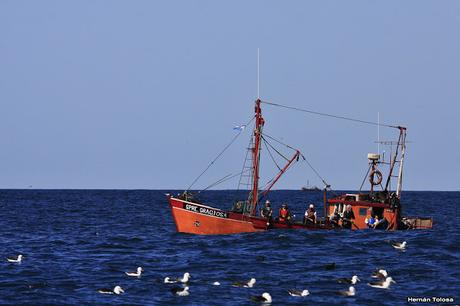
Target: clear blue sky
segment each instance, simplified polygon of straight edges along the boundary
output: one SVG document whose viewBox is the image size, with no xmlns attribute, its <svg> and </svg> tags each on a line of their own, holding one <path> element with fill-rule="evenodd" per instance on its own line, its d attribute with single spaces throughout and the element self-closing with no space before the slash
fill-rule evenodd
<svg viewBox="0 0 460 306">
<path fill-rule="evenodd" d="M 404 188 L 414 190 L 460 190 L 459 182 L 460 40 L 460 2 L 455 1 L 14 1 L 0 0 L 0 188 L 120 188 L 185 189 L 234 134 L 233 125 L 245 123 L 252 115 L 254 100 L 257 94 L 257 47 L 261 53 L 261 97 L 266 100 L 325 112 L 376 121 L 378 111 L 383 122 L 406 125 L 408 129 L 408 144 Z M 302 150 L 317 169 L 336 189 L 357 189 L 367 168 L 366 153 L 376 150 L 377 129 L 373 127 L 301 114 L 265 106 L 266 132 Z M 241 168 L 249 135 L 247 130 L 231 149 L 196 186 L 203 187 L 226 174 L 238 172 Z M 311 184 L 320 185 L 312 171 L 300 166 L 281 179 L 278 188 L 300 188 L 309 179 Z M 396 131 L 381 128 L 381 139 L 395 139 Z M 236 182 L 232 181 L 218 188 L 236 188 Z M 274 173 L 267 165 L 262 174 Z"/>
</svg>

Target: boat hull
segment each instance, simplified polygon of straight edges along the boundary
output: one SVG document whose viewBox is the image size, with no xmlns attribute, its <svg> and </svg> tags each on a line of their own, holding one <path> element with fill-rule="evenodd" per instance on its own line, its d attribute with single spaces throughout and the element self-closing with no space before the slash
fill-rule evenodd
<svg viewBox="0 0 460 306">
<path fill-rule="evenodd" d="M 169 201 L 172 215 L 178 232 L 194 234 L 207 235 L 232 234 L 255 232 L 265 230 L 261 228 L 255 228 L 250 218 L 243 215 L 221 210 L 200 204 L 191 202 L 176 198 L 170 196 Z"/>
</svg>

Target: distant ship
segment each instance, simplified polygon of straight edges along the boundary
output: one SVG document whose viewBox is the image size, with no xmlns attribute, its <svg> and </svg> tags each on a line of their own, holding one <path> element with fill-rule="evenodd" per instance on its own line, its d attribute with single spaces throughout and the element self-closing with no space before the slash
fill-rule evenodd
<svg viewBox="0 0 460 306">
<path fill-rule="evenodd" d="M 302 187 L 301 190 L 302 191 L 311 191 L 309 192 L 313 191 L 314 192 L 320 191 L 322 190 L 318 187 L 314 185 L 312 186 L 310 185 L 308 179 L 307 181 L 307 185 Z"/>
<path fill-rule="evenodd" d="M 401 198 L 404 160 L 406 144 L 406 127 L 385 125 L 399 131 L 399 138 L 394 144 L 396 149 L 390 156 L 390 162 L 381 159 L 379 154 L 368 154 L 369 168 L 366 177 L 370 183 L 370 191 L 351 194 L 346 194 L 327 199 L 328 186 L 325 181 L 324 196 L 324 216 L 313 223 L 306 223 L 290 219 L 283 221 L 278 218 L 265 218 L 258 213 L 258 205 L 267 199 L 267 195 L 285 172 L 295 163 L 302 159 L 307 161 L 300 151 L 267 134 L 263 130 L 265 121 L 262 115 L 261 104 L 265 104 L 304 111 L 300 109 L 263 101 L 258 98 L 255 102 L 255 115 L 251 121 L 255 122 L 249 148 L 240 178 L 244 175 L 248 177 L 248 184 L 249 193 L 247 198 L 243 200 L 235 200 L 229 203 L 233 207 L 229 210 L 224 210 L 206 205 L 188 190 L 176 196 L 167 194 L 169 204 L 177 232 L 196 234 L 231 234 L 262 231 L 276 229 L 297 229 L 318 230 L 341 229 L 350 228 L 350 219 L 352 224 L 351 230 L 369 229 L 370 219 L 378 219 L 380 228 L 386 230 L 415 229 L 427 229 L 432 228 L 433 220 L 429 217 L 402 217 L 402 211 Z M 279 172 L 261 189 L 259 183 L 260 157 L 262 145 L 274 162 L 273 154 L 277 153 L 283 157 L 285 165 L 277 165 Z M 273 141 L 292 150 L 292 157 L 282 155 L 268 140 Z M 233 142 L 236 137 L 224 149 L 195 180 L 199 179 Z M 382 173 L 378 168 L 379 164 L 389 166 L 389 170 L 384 182 Z M 397 178 L 396 191 L 392 192 L 390 183 L 393 178 Z M 334 116 L 333 117 L 370 124 L 375 124 L 366 121 Z M 301 190 L 311 191 L 320 189 L 314 186 L 308 186 Z M 351 208 L 354 215 L 353 220 L 347 217 Z M 231 176 L 227 176 L 210 186 L 213 186 Z M 320 113 L 308 111 L 315 114 L 326 115 Z M 189 146 L 186 150 L 192 150 Z"/>
</svg>

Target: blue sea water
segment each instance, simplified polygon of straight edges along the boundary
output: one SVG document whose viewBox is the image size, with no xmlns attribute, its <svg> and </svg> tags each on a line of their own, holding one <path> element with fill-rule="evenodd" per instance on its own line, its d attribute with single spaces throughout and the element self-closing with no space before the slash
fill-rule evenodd
<svg viewBox="0 0 460 306">
<path fill-rule="evenodd" d="M 403 194 L 404 215 L 433 216 L 435 227 L 431 230 L 387 232 L 381 231 L 309 231 L 275 230 L 266 232 L 221 236 L 199 236 L 177 233 L 169 209 L 164 193 L 172 191 L 122 190 L 0 190 L 0 304 L 54 305 L 79 304 L 98 305 L 111 304 L 156 305 L 258 305 L 250 300 L 251 296 L 269 292 L 273 298 L 273 305 L 407 305 L 407 296 L 420 297 L 453 297 L 456 305 L 460 303 L 460 233 L 458 219 L 460 192 L 407 192 Z M 320 205 L 322 194 L 294 191 L 274 191 L 269 195 L 275 207 L 285 200 L 300 217 L 308 201 Z M 222 208 L 230 207 L 233 200 L 245 197 L 244 193 L 233 191 L 207 191 L 200 196 L 205 203 Z M 189 297 L 180 297 L 170 294 L 171 285 L 161 283 L 165 276 L 177 277 L 188 271 L 192 275 Z M 388 290 L 371 288 L 366 283 L 372 280 L 369 275 L 378 267 L 386 268 L 396 281 Z M 356 273 L 362 281 L 356 285 L 357 296 L 346 298 L 334 294 L 339 290 L 345 290 L 348 286 L 336 283 L 337 277 L 350 277 Z M 121 285 L 126 291 L 121 295 L 102 295 L 97 292 L 97 288 Z M 247 280 L 253 276 L 258 280 L 252 289 L 231 287 L 233 281 Z M 308 289 L 312 294 L 304 298 L 289 297 L 286 290 L 291 288 Z M 406 252 L 395 250 L 385 240 L 407 241 L 408 245 Z M 129 278 L 123 272 L 134 270 L 141 265 L 145 271 L 141 278 Z M 24 253 L 25 258 L 21 264 L 7 263 L 6 257 Z M 323 265 L 336 262 L 336 270 L 326 270 Z M 222 286 L 211 286 L 213 281 L 219 281 Z"/>
</svg>

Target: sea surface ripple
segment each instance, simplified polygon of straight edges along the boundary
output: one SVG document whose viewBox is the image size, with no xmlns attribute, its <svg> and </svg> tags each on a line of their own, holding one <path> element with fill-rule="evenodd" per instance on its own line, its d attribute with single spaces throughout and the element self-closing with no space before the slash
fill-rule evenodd
<svg viewBox="0 0 460 306">
<path fill-rule="evenodd" d="M 0 304 L 57 305 L 76 304 L 99 305 L 119 304 L 150 305 L 258 305 L 250 301 L 250 296 L 270 292 L 274 305 L 407 305 L 407 296 L 422 297 L 453 297 L 457 305 L 460 301 L 460 232 L 457 218 L 460 204 L 460 192 L 405 192 L 402 199 L 404 215 L 433 216 L 435 227 L 431 230 L 387 232 L 383 231 L 310 231 L 276 230 L 258 233 L 218 236 L 200 236 L 177 233 L 171 215 L 165 195 L 166 191 L 130 190 L 0 190 Z M 299 218 L 309 202 L 316 203 L 321 216 L 321 193 L 293 191 L 273 191 L 270 196 L 275 209 L 285 200 Z M 205 203 L 222 208 L 229 208 L 234 200 L 245 198 L 245 193 L 233 191 L 207 191 L 200 196 Z M 169 285 L 161 283 L 165 276 L 177 277 L 188 271 L 192 275 L 189 297 L 179 297 L 171 294 Z M 397 283 L 386 290 L 371 288 L 365 284 L 372 280 L 369 275 L 378 267 L 386 268 Z M 356 285 L 357 296 L 345 298 L 334 293 L 348 287 L 336 282 L 337 277 L 350 277 L 356 273 L 362 281 Z M 127 291 L 121 295 L 104 295 L 97 292 L 97 288 L 121 285 Z M 253 276 L 258 280 L 252 289 L 231 287 L 233 281 L 248 280 Z M 307 289 L 312 293 L 304 298 L 290 297 L 285 290 L 292 288 Z M 396 250 L 384 240 L 408 241 L 406 252 Z M 140 279 L 127 277 L 124 271 L 133 271 L 140 265 L 145 271 Z M 25 258 L 21 264 L 7 263 L 6 257 L 24 253 Z M 323 265 L 336 262 L 336 270 L 326 270 Z M 222 286 L 212 286 L 213 281 L 219 281 Z"/>
</svg>

